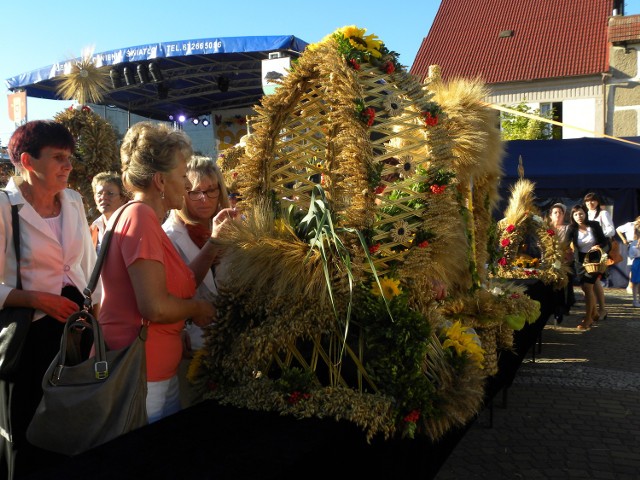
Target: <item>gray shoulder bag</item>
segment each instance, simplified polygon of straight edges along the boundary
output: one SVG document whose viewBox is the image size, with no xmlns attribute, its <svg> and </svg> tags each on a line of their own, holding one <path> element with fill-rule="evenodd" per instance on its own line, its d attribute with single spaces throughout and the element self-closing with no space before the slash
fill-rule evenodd
<svg viewBox="0 0 640 480">
<path fill-rule="evenodd" d="M 131 345 L 119 350 L 109 350 L 105 344 L 99 324 L 89 311 L 91 306 L 91 295 L 96 286 L 102 265 L 107 254 L 113 230 L 125 206 L 119 211 L 112 228 L 106 232 L 101 249 L 88 286 L 83 292 L 85 299 L 83 309 L 71 315 L 66 322 L 59 351 L 44 376 L 42 382 L 43 396 L 27 432 L 27 439 L 35 446 L 66 455 L 75 455 L 104 443 L 132 430 L 147 424 L 146 401 L 147 390 L 145 346 L 148 325 L 141 324 L 140 333 Z M 71 336 L 75 329 L 92 329 L 95 355 L 78 363 L 74 362 L 75 352 Z"/>
</svg>

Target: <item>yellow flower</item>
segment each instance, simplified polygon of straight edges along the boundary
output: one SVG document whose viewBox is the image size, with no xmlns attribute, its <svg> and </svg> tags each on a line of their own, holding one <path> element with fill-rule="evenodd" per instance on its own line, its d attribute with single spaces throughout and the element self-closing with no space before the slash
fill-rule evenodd
<svg viewBox="0 0 640 480">
<path fill-rule="evenodd" d="M 205 354 L 205 349 L 203 348 L 196 351 L 189 365 L 187 373 L 187 380 L 191 383 L 195 383 L 196 380 L 199 373 L 200 368 L 202 364 L 202 359 Z"/>
<path fill-rule="evenodd" d="M 480 346 L 475 331 L 470 327 L 463 327 L 460 321 L 456 321 L 453 325 L 446 329 L 445 333 L 448 339 L 442 344 L 443 348 L 453 348 L 459 356 L 467 355 L 479 368 L 483 368 L 484 355 L 485 351 Z"/>
<path fill-rule="evenodd" d="M 354 25 L 345 26 L 340 28 L 336 30 L 336 33 L 342 33 L 345 38 L 358 37 L 362 38 L 366 32 L 366 29 L 359 28 Z"/>
<path fill-rule="evenodd" d="M 376 58 L 381 58 L 382 55 L 380 51 L 382 47 L 383 43 L 376 35 L 372 34 L 363 37 L 367 45 L 367 51 Z"/>
<path fill-rule="evenodd" d="M 349 42 L 353 48 L 370 54 L 376 58 L 380 58 L 382 55 L 380 51 L 382 47 L 383 43 L 375 34 L 365 35 L 366 29 L 356 27 L 355 25 L 351 25 L 340 28 L 336 32 L 336 34 L 342 34 Z"/>
<path fill-rule="evenodd" d="M 380 281 L 380 288 L 376 282 L 372 283 L 371 293 L 377 296 L 384 295 L 385 300 L 390 300 L 394 297 L 401 294 L 402 290 L 399 286 L 401 281 L 385 277 L 384 277 Z"/>
</svg>

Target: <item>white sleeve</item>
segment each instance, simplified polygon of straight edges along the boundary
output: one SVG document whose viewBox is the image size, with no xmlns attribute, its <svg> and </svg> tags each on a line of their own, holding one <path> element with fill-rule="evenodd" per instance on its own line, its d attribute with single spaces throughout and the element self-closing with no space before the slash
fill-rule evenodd
<svg viewBox="0 0 640 480">
<path fill-rule="evenodd" d="M 598 217 L 598 220 L 601 225 L 604 235 L 609 238 L 613 237 L 616 233 L 614 225 L 612 221 L 611 216 L 608 211 L 602 209 Z"/>
</svg>

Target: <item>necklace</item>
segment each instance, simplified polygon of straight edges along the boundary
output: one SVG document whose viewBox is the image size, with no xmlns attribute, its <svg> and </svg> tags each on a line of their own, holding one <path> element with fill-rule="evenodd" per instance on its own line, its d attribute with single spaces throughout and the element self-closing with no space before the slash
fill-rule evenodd
<svg viewBox="0 0 640 480">
<path fill-rule="evenodd" d="M 24 198 L 34 209 L 42 218 L 52 218 L 56 217 L 60 214 L 61 208 L 60 200 L 57 195 L 54 195 L 52 205 L 43 207 L 41 206 L 36 206 L 34 203 L 31 188 L 27 183 L 23 183 L 20 188 Z"/>
</svg>

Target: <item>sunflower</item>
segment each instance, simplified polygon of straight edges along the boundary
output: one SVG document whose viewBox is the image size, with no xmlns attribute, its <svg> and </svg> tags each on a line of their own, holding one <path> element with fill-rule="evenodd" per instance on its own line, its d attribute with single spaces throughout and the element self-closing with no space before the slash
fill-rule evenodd
<svg viewBox="0 0 640 480">
<path fill-rule="evenodd" d="M 479 339 L 474 329 L 470 327 L 462 326 L 461 321 L 457 321 L 446 330 L 447 339 L 441 344 L 444 349 L 450 348 L 454 349 L 457 355 L 462 356 L 467 355 L 479 368 L 483 368 L 484 355 L 485 351 L 481 347 Z"/>
<path fill-rule="evenodd" d="M 383 105 L 386 111 L 390 117 L 395 117 L 401 115 L 404 111 L 401 98 L 396 94 L 391 94 L 386 96 L 386 97 L 383 101 Z"/>
<path fill-rule="evenodd" d="M 399 220 L 394 223 L 392 228 L 390 232 L 392 238 L 394 242 L 401 243 L 405 242 L 409 240 L 411 236 L 411 232 L 408 223 L 404 220 Z"/>
<path fill-rule="evenodd" d="M 383 45 L 383 43 L 375 34 L 365 35 L 366 29 L 356 27 L 355 24 L 338 29 L 336 33 L 341 34 L 348 40 L 350 45 L 355 49 L 369 54 L 376 58 L 381 58 L 382 54 L 380 51 Z"/>
<path fill-rule="evenodd" d="M 391 300 L 392 298 L 401 294 L 402 290 L 399 286 L 401 281 L 390 278 L 384 277 L 380 281 L 380 285 L 379 287 L 376 281 L 372 283 L 371 293 L 376 296 L 380 296 L 383 295 L 386 300 Z"/>
</svg>

